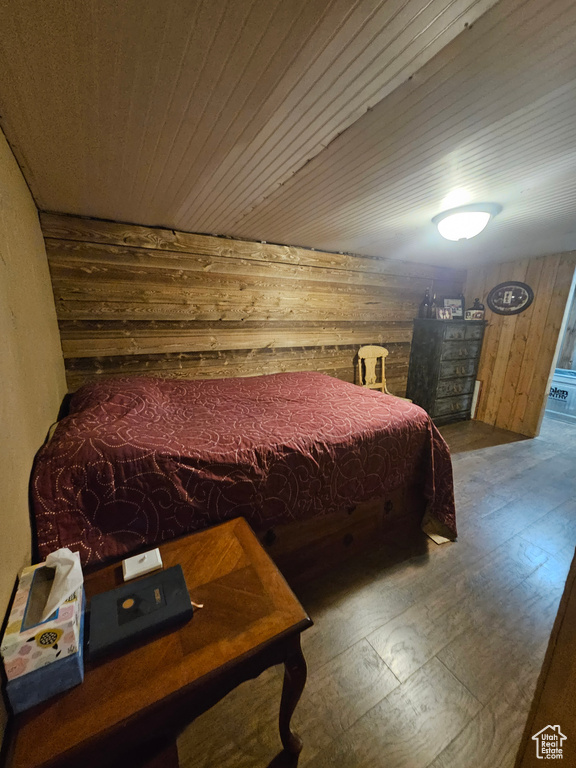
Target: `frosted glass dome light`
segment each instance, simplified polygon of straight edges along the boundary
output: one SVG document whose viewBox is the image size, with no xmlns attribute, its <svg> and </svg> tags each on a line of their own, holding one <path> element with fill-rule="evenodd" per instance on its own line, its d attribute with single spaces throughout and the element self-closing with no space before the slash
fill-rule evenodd
<svg viewBox="0 0 576 768">
<path fill-rule="evenodd" d="M 479 234 L 486 226 L 490 219 L 490 214 L 485 212 L 462 212 L 450 215 L 438 222 L 437 226 L 440 233 L 445 239 L 456 241 L 463 239 L 469 239 Z"/>
<path fill-rule="evenodd" d="M 435 216 L 431 221 L 437 225 L 440 234 L 446 239 L 454 241 L 473 238 L 485 229 L 491 218 L 503 209 L 500 205 L 492 203 L 469 205 L 451 209 Z"/>
</svg>

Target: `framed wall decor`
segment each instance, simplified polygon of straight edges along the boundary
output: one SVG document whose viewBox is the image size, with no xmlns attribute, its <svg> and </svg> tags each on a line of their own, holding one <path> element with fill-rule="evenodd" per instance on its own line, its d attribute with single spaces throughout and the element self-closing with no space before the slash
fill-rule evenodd
<svg viewBox="0 0 576 768">
<path fill-rule="evenodd" d="M 452 319 L 464 319 L 464 301 L 462 297 L 458 298 L 444 298 L 443 303 L 444 308 L 450 308 L 452 311 Z"/>
<path fill-rule="evenodd" d="M 534 293 L 530 286 L 520 281 L 506 281 L 495 286 L 488 295 L 487 299 L 487 303 L 490 310 L 497 314 L 504 315 L 512 315 L 517 314 L 527 309 L 531 304 L 534 298 Z"/>
</svg>

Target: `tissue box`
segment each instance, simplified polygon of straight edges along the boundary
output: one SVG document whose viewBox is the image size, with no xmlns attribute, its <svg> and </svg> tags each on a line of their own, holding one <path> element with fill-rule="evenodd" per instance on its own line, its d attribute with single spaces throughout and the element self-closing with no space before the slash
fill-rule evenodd
<svg viewBox="0 0 576 768">
<path fill-rule="evenodd" d="M 84 598 L 83 589 L 73 593 L 61 607 L 42 623 L 40 618 L 51 588 L 55 571 L 42 564 L 23 569 L 0 650 L 8 680 L 6 690 L 12 708 L 16 714 L 82 682 L 84 673 L 83 660 L 83 628 Z"/>
</svg>

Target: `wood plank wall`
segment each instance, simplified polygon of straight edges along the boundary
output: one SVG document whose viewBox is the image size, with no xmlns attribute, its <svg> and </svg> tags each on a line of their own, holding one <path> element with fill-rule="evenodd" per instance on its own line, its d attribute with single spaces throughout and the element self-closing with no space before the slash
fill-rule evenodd
<svg viewBox="0 0 576 768">
<path fill-rule="evenodd" d="M 319 371 L 353 382 L 355 354 L 362 344 L 383 344 L 388 347 L 387 378 L 394 394 L 405 394 L 413 318 L 427 286 L 441 297 L 461 294 L 466 272 L 380 258 L 319 252 L 301 248 L 244 241 L 43 213 L 41 219 L 49 262 L 70 391 L 95 377 L 134 374 L 189 378 L 213 378 L 308 370 Z"/>
<path fill-rule="evenodd" d="M 538 435 L 544 404 L 549 390 L 551 369 L 557 358 L 563 321 L 576 263 L 576 252 L 571 252 L 468 269 L 465 294 L 470 301 L 477 296 L 485 303 L 489 291 L 496 285 L 507 280 L 518 280 L 526 283 L 532 287 L 535 297 L 531 306 L 520 314 L 507 317 L 495 314 L 486 308 L 487 327 L 477 378 L 483 383 L 476 415 L 477 419 L 504 429 L 530 436 Z"/>
</svg>

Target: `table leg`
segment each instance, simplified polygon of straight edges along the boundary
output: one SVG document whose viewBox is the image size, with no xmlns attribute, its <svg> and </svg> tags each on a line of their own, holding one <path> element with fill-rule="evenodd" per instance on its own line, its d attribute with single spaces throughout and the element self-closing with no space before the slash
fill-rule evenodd
<svg viewBox="0 0 576 768">
<path fill-rule="evenodd" d="M 302 748 L 302 742 L 299 736 L 290 730 L 290 724 L 291 718 L 303 691 L 307 675 L 307 668 L 300 644 L 300 635 L 291 640 L 285 661 L 285 671 L 280 709 L 279 722 L 280 736 L 284 749 L 294 754 L 298 754 Z"/>
</svg>

